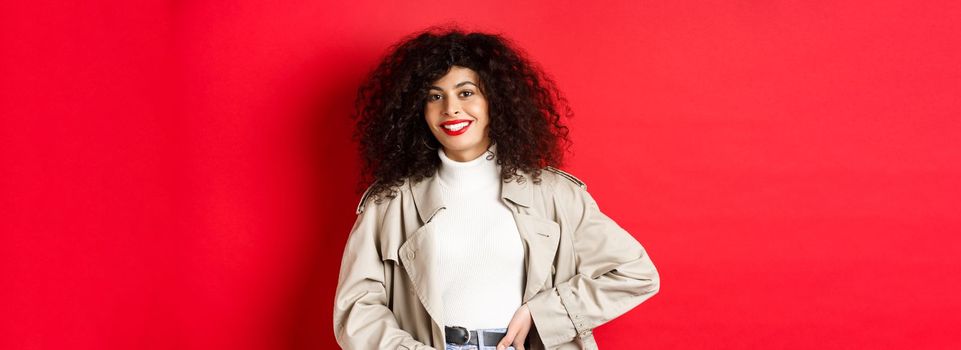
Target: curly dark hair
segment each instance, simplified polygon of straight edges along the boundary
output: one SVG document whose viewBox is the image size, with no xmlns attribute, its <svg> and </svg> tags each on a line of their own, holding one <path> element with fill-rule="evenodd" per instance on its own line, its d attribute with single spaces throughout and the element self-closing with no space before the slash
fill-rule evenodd
<svg viewBox="0 0 961 350">
<path fill-rule="evenodd" d="M 394 197 L 398 186 L 408 178 L 413 184 L 434 175 L 441 162 L 436 152 L 440 144 L 430 131 L 425 118 L 425 105 L 431 83 L 442 77 L 454 66 L 470 68 L 478 74 L 487 101 L 490 120 L 489 135 L 492 144 L 496 144 L 498 164 L 504 181 L 525 181 L 519 170 L 530 174 L 534 183 L 540 183 L 541 169 L 546 166 L 559 167 L 570 144 L 568 129 L 560 119 L 573 116 L 566 99 L 557 88 L 555 82 L 538 65 L 527 58 L 526 53 L 500 34 L 473 32 L 467 33 L 455 27 L 434 26 L 408 36 L 391 46 L 380 64 L 368 74 L 364 83 L 359 87 L 352 118 L 356 120 L 354 140 L 358 140 L 362 166 L 358 193 L 370 184 L 369 195 L 379 201 L 385 197 Z"/>
</svg>

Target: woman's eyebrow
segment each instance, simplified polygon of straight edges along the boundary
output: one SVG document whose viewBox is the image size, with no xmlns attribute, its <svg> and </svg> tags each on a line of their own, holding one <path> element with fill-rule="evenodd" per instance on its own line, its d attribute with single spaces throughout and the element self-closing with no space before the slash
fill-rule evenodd
<svg viewBox="0 0 961 350">
<path fill-rule="evenodd" d="M 470 81 L 464 81 L 455 85 L 454 88 L 457 88 L 462 86 L 466 84 L 470 84 L 476 86 L 474 87 L 478 86 L 474 83 Z M 429 90 L 433 90 L 434 89 L 442 91 L 444 91 L 443 89 L 437 86 L 430 86 Z"/>
</svg>

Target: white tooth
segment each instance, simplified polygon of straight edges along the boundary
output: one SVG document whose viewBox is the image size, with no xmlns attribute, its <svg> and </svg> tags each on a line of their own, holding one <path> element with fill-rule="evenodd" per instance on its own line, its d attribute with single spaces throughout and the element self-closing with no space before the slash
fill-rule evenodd
<svg viewBox="0 0 961 350">
<path fill-rule="evenodd" d="M 468 122 L 464 122 L 455 124 L 448 125 L 444 125 L 443 127 L 449 130 L 453 131 L 457 131 L 468 125 Z"/>
</svg>

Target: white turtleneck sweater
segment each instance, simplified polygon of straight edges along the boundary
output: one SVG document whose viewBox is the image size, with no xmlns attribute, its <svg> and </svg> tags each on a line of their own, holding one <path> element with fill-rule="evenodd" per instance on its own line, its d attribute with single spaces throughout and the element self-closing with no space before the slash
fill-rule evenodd
<svg viewBox="0 0 961 350">
<path fill-rule="evenodd" d="M 500 197 L 501 187 L 500 168 L 493 159 L 487 160 L 488 151 L 473 160 L 462 162 L 452 160 L 440 149 L 438 154 L 442 162 L 437 174 L 445 207 L 433 220 L 437 229 L 437 256 L 439 279 L 443 291 L 444 315 L 447 326 L 462 326 L 468 329 L 506 328 L 515 312 L 521 304 L 524 284 L 524 247 L 510 210 Z M 492 145 L 489 152 L 496 152 L 496 148 Z"/>
</svg>

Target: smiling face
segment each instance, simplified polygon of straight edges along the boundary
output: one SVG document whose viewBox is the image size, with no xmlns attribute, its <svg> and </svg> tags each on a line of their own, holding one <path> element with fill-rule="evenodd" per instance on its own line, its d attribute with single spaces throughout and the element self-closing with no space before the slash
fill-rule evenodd
<svg viewBox="0 0 961 350">
<path fill-rule="evenodd" d="M 484 95 L 481 91 L 481 83 L 477 74 L 474 70 L 465 67 L 453 66 L 445 75 L 431 84 L 425 103 L 425 119 L 432 133 L 442 146 L 448 158 L 458 161 L 467 161 L 475 159 L 486 151 L 491 143 L 488 134 L 489 119 L 488 112 L 488 103 Z"/>
</svg>

